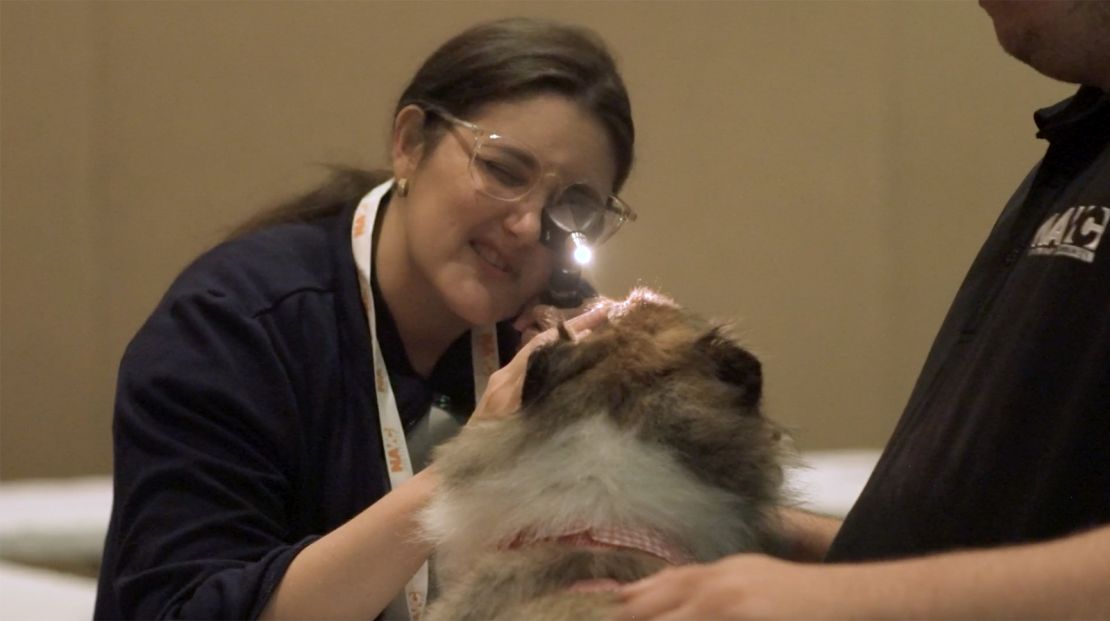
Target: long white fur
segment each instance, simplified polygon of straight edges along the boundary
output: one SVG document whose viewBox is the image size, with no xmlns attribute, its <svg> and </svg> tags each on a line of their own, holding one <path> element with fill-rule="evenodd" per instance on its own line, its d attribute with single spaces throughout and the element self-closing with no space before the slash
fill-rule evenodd
<svg viewBox="0 0 1110 621">
<path fill-rule="evenodd" d="M 756 543 L 749 527 L 754 509 L 743 498 L 701 481 L 683 468 L 665 446 L 639 440 L 633 429 L 618 429 L 603 412 L 574 422 L 537 446 L 520 447 L 518 459 L 501 463 L 471 480 L 445 484 L 420 517 L 425 536 L 437 546 L 437 570 L 444 579 L 472 565 L 475 555 L 513 540 L 522 532 L 536 537 L 557 536 L 576 526 L 618 526 L 654 530 L 691 553 L 700 562 L 752 547 Z M 467 430 L 447 448 L 452 451 L 482 451 L 483 426 Z M 511 426 L 496 430 L 502 442 L 507 430 L 516 444 L 523 442 L 522 420 L 513 418 L 486 424 Z"/>
</svg>

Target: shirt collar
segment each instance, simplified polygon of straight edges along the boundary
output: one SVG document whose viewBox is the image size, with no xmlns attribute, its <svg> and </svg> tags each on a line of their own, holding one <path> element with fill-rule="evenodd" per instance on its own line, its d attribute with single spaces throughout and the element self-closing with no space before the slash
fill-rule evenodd
<svg viewBox="0 0 1110 621">
<path fill-rule="evenodd" d="M 1037 137 L 1046 139 L 1051 142 L 1087 133 L 1092 130 L 1105 132 L 1110 131 L 1110 97 L 1103 91 L 1093 86 L 1082 86 L 1074 95 L 1052 106 L 1034 112 L 1034 120 L 1038 128 Z"/>
</svg>

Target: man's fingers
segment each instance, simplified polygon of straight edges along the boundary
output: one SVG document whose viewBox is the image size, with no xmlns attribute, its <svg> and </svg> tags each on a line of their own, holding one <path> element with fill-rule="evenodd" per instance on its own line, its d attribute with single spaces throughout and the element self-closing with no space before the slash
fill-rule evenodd
<svg viewBox="0 0 1110 621">
<path fill-rule="evenodd" d="M 675 584 L 681 568 L 667 567 L 658 572 L 634 582 L 624 584 L 617 592 L 618 598 L 624 601 L 641 596 L 647 593 L 653 593 L 665 590 L 671 585 Z"/>
<path fill-rule="evenodd" d="M 646 587 L 642 581 L 621 589 L 617 593 L 621 603 L 614 612 L 613 621 L 640 621 L 653 619 L 677 608 L 683 603 L 684 599 L 683 593 L 669 585 L 665 585 L 660 588 L 639 588 Z"/>
</svg>

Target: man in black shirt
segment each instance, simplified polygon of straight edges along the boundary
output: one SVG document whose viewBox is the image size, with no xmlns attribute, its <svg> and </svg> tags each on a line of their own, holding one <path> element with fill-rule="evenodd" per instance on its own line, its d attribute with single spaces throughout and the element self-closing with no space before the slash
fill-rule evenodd
<svg viewBox="0 0 1110 621">
<path fill-rule="evenodd" d="M 980 2 L 991 17 L 1000 43 L 1009 53 L 1048 76 L 1082 85 L 1073 98 L 1035 114 L 1039 137 L 1048 141 L 1048 152 L 1010 199 L 961 287 L 935 341 L 903 415 L 868 484 L 843 523 L 784 509 L 784 525 L 795 545 L 794 560 L 828 560 L 832 565 L 803 564 L 755 555 L 740 555 L 714 564 L 670 570 L 624 589 L 620 618 L 725 619 L 757 617 L 1110 618 L 1110 240 L 1110 77 L 1110 2 Z"/>
</svg>

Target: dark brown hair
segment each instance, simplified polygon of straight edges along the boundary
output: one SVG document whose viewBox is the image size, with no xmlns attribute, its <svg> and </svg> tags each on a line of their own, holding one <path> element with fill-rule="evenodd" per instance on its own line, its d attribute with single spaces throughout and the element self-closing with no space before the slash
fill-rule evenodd
<svg viewBox="0 0 1110 621">
<path fill-rule="evenodd" d="M 464 118 L 485 104 L 522 98 L 543 93 L 555 93 L 571 99 L 593 114 L 606 130 L 614 152 L 617 168 L 613 191 L 619 190 L 627 179 L 633 163 L 634 128 L 628 95 L 615 63 L 602 40 L 593 32 L 585 28 L 532 18 L 511 18 L 476 25 L 449 40 L 426 59 L 398 100 L 394 114 L 409 104 L 436 105 Z M 337 167 L 324 186 L 255 216 L 237 228 L 231 237 L 277 223 L 310 220 L 337 212 L 392 175 L 388 170 L 368 171 Z M 427 140 L 432 148 L 440 136 L 441 121 L 437 115 L 426 115 Z"/>
</svg>

